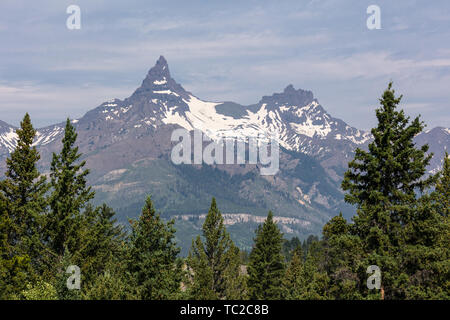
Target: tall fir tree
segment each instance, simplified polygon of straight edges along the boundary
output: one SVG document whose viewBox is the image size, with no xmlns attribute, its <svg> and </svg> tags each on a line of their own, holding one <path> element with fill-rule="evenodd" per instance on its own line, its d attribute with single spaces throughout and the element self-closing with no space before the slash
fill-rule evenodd
<svg viewBox="0 0 450 320">
<path fill-rule="evenodd" d="M 321 240 L 311 244 L 307 253 L 306 259 L 303 265 L 300 278 L 301 280 L 301 294 L 300 299 L 305 300 L 318 300 L 329 299 L 329 284 L 330 280 L 328 276 L 321 266 L 323 264 L 324 254 Z"/>
<path fill-rule="evenodd" d="M 73 252 L 75 262 L 83 271 L 84 277 L 83 279 L 86 286 L 88 286 L 95 281 L 96 277 L 105 273 L 106 267 L 114 261 L 121 264 L 124 253 L 123 248 L 125 241 L 125 233 L 122 226 L 118 224 L 115 218 L 115 212 L 105 204 L 96 208 L 89 204 L 83 213 L 82 218 L 81 228 L 78 235 L 80 244 L 76 251 Z"/>
<path fill-rule="evenodd" d="M 443 163 L 443 168 L 439 174 L 439 178 L 436 185 L 435 192 L 436 202 L 439 207 L 438 209 L 441 215 L 445 217 L 449 217 L 450 213 L 450 158 L 448 152 L 445 152 Z"/>
<path fill-rule="evenodd" d="M 250 299 L 263 300 L 281 299 L 283 291 L 282 283 L 285 270 L 284 259 L 282 252 L 282 247 L 283 241 L 282 234 L 273 219 L 273 213 L 269 211 L 267 218 L 263 224 L 259 226 L 257 230 L 253 248 L 250 255 L 250 261 L 248 267 L 248 287 Z"/>
<path fill-rule="evenodd" d="M 226 286 L 225 287 L 225 293 L 224 297 L 228 300 L 243 300 L 248 298 L 248 292 L 246 282 L 247 278 L 243 270 L 243 265 L 241 265 L 242 260 L 241 253 L 238 247 L 237 247 L 233 242 L 227 254 L 228 258 L 228 264 L 224 274 Z"/>
<path fill-rule="evenodd" d="M 157 213 L 149 196 L 146 200 L 141 215 L 137 221 L 131 221 L 132 232 L 130 238 L 130 246 L 127 258 L 127 271 L 129 275 L 129 280 L 133 285 L 137 294 L 141 299 L 148 300 L 160 300 L 176 298 L 180 291 L 180 287 L 183 273 L 181 262 L 177 257 L 180 250 L 176 245 L 174 224 L 173 220 L 165 223 Z"/>
<path fill-rule="evenodd" d="M 187 293 L 188 298 L 198 300 L 216 300 L 219 298 L 217 293 L 214 289 L 214 276 L 213 271 L 209 263 L 208 258 L 204 249 L 202 240 L 199 235 L 195 240 L 192 241 L 191 250 L 190 250 L 186 261 L 188 270 L 186 275 Z"/>
<path fill-rule="evenodd" d="M 358 271 L 361 265 L 363 248 L 359 236 L 352 234 L 351 231 L 352 225 L 347 223 L 341 212 L 339 215 L 332 218 L 323 228 L 323 238 L 322 243 L 324 250 L 323 268 L 330 279 L 328 294 L 331 298 L 341 300 L 361 299 L 363 297 L 359 294 L 359 290 L 362 285 L 366 285 L 365 279 L 360 279 L 358 275 Z"/>
<path fill-rule="evenodd" d="M 201 291 L 192 290 L 193 298 L 198 299 L 236 299 L 244 297 L 245 288 L 243 278 L 240 272 L 240 255 L 239 250 L 233 243 L 225 227 L 223 218 L 217 206 L 215 198 L 213 198 L 203 226 L 203 236 L 205 240 L 204 245 L 199 236 L 193 244 L 188 259 L 188 264 L 189 270 L 193 275 L 193 288 L 199 288 L 199 282 L 207 283 L 211 280 L 210 287 L 210 291 L 200 290 Z M 196 296 L 195 292 L 199 292 L 200 296 Z M 208 276 L 212 273 L 212 279 Z"/>
<path fill-rule="evenodd" d="M 293 250 L 292 255 L 283 280 L 283 287 L 285 291 L 283 297 L 288 300 L 297 300 L 301 299 L 302 294 L 303 290 L 302 272 L 303 262 L 303 254 L 302 249 L 300 244 Z"/>
<path fill-rule="evenodd" d="M 10 218 L 7 211 L 6 212 L 4 201 L 0 198 L 0 300 L 4 300 L 13 298 L 16 295 L 25 287 L 27 279 L 27 273 L 29 269 L 29 259 L 27 255 L 22 255 L 16 252 L 11 244 L 10 238 L 14 229 Z"/>
<path fill-rule="evenodd" d="M 450 158 L 448 153 L 446 151 L 443 166 L 436 188 L 437 201 L 436 199 L 438 213 L 441 217 L 442 227 L 438 241 L 439 245 L 442 249 L 440 262 L 437 265 L 436 272 L 442 277 L 438 280 L 438 284 L 441 288 L 443 293 L 440 297 L 445 297 L 446 301 L 450 299 L 450 213 Z"/>
<path fill-rule="evenodd" d="M 58 257 L 62 256 L 66 248 L 72 253 L 76 251 L 80 244 L 80 240 L 78 234 L 81 228 L 82 220 L 82 210 L 86 207 L 90 200 L 94 198 L 94 192 L 87 185 L 86 178 L 89 173 L 89 169 L 82 169 L 85 165 L 85 161 L 79 161 L 82 154 L 78 152 L 78 146 L 75 146 L 77 134 L 69 119 L 66 120 L 65 132 L 62 142 L 62 151 L 58 154 L 53 153 L 50 175 L 51 179 L 52 192 L 49 199 L 50 205 L 50 211 L 46 218 L 46 229 L 49 246 Z"/>
<path fill-rule="evenodd" d="M 424 195 L 419 199 L 415 216 L 406 226 L 407 243 L 401 247 L 400 251 L 402 255 L 402 268 L 406 275 L 402 288 L 406 299 L 450 299 L 450 228 L 447 205 L 449 200 L 448 195 L 449 160 L 446 155 L 442 171 L 438 173 L 438 180 L 434 192 Z M 447 183 L 447 189 L 444 187 Z"/>
<path fill-rule="evenodd" d="M 9 246 L 14 248 L 12 255 L 21 257 L 28 256 L 30 259 L 32 274 L 37 275 L 42 267 L 42 257 L 44 256 L 42 240 L 43 216 L 47 206 L 47 200 L 45 196 L 48 189 L 48 185 L 45 177 L 39 173 L 37 166 L 40 156 L 33 143 L 36 132 L 32 125 L 28 112 L 21 122 L 20 128 L 16 130 L 17 138 L 18 136 L 17 145 L 15 149 L 6 160 L 7 170 L 5 174 L 6 179 L 0 182 L 0 199 L 4 206 L 3 213 L 5 221 L 10 221 L 10 230 L 7 240 Z"/>
<path fill-rule="evenodd" d="M 369 146 L 369 151 L 356 150 L 354 159 L 349 164 L 349 170 L 345 173 L 342 187 L 346 192 L 345 201 L 357 206 L 357 214 L 354 218 L 354 233 L 361 238 L 366 258 L 364 264 L 371 265 L 376 265 L 382 270 L 383 278 L 381 292 L 385 292 L 385 298 L 390 299 L 404 297 L 404 292 L 398 288 L 404 287 L 405 275 L 401 267 L 400 250 L 408 241 L 405 226 L 411 223 L 417 218 L 418 196 L 433 186 L 436 180 L 435 176 L 424 177 L 432 154 L 426 155 L 428 144 L 416 149 L 413 138 L 424 129 L 424 124 L 418 116 L 412 121 L 398 107 L 402 97 L 396 97 L 391 82 L 380 100 L 381 107 L 376 110 L 378 122 L 377 127 L 371 130 L 374 140 Z M 365 268 L 361 267 L 359 274 L 362 279 L 365 275 Z"/>
</svg>

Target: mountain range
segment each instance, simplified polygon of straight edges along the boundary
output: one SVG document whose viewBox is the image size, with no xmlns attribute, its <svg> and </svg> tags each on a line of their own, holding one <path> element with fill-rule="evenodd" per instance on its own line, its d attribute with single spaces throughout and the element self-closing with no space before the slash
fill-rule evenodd
<svg viewBox="0 0 450 320">
<path fill-rule="evenodd" d="M 215 102 L 204 101 L 186 90 L 171 77 L 167 61 L 161 56 L 138 88 L 126 100 L 112 99 L 89 111 L 82 118 L 71 120 L 78 133 L 77 142 L 90 171 L 89 182 L 96 191 L 95 203 L 105 202 L 116 210 L 120 223 L 138 216 L 146 196 L 150 194 L 163 217 L 176 219 L 177 237 L 185 254 L 190 245 L 193 235 L 198 234 L 212 197 L 216 197 L 232 237 L 241 248 L 249 249 L 254 230 L 270 209 L 274 212 L 276 219 L 286 236 L 305 236 L 318 233 L 325 222 L 341 211 L 349 219 L 355 210 L 344 203 L 340 182 L 356 148 L 366 148 L 372 140 L 371 133 L 350 126 L 342 120 L 333 117 L 322 107 L 311 91 L 296 89 L 290 84 L 282 92 L 262 97 L 258 103 L 245 106 L 231 101 Z M 275 176 L 261 176 L 257 164 L 175 165 L 170 158 L 172 148 L 171 133 L 181 127 L 190 131 L 197 129 L 214 140 L 223 135 L 243 138 L 263 132 L 277 134 L 280 147 L 280 169 Z M 38 129 L 35 144 L 42 156 L 38 167 L 47 175 L 52 152 L 59 152 L 64 131 L 64 122 Z M 428 169 L 431 174 L 441 169 L 445 150 L 450 148 L 450 128 L 437 127 L 420 133 L 415 139 L 418 146 L 428 143 L 434 156 Z M 0 120 L 0 168 L 2 176 L 5 171 L 5 160 L 17 143 L 16 128 Z"/>
</svg>

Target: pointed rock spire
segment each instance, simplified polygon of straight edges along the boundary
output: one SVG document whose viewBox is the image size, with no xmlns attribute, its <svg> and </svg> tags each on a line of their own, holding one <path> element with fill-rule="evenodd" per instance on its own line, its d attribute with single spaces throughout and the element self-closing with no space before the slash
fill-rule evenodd
<svg viewBox="0 0 450 320">
<path fill-rule="evenodd" d="M 160 56 L 155 65 L 155 66 L 150 69 L 146 77 L 143 81 L 141 87 L 152 87 L 154 83 L 159 83 L 163 84 L 165 82 L 169 81 L 171 78 L 169 68 L 166 59 L 162 56 Z"/>
<path fill-rule="evenodd" d="M 135 91 L 133 95 L 134 97 L 139 96 L 143 94 L 150 95 L 154 92 L 160 92 L 166 90 L 170 90 L 177 93 L 181 96 L 186 96 L 186 91 L 171 77 L 168 64 L 166 59 L 161 55 L 154 66 L 149 70 L 147 74 L 140 87 Z"/>
</svg>

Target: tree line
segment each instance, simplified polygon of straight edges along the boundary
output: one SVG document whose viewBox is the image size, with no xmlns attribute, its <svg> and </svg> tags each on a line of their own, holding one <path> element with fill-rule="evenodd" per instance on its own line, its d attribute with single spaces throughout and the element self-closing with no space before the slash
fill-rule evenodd
<svg viewBox="0 0 450 320">
<path fill-rule="evenodd" d="M 450 203 L 450 160 L 446 153 L 441 172 L 431 175 L 425 171 L 433 154 L 427 154 L 428 146 L 416 147 L 412 139 L 423 130 L 424 124 L 419 117 L 412 120 L 398 108 L 402 96 L 396 97 L 391 82 L 380 99 L 380 106 L 376 111 L 378 126 L 372 129 L 374 139 L 367 151 L 357 149 L 344 177 L 342 188 L 346 193 L 345 200 L 357 209 L 351 223 L 338 214 L 323 227 L 321 238 L 312 236 L 302 243 L 297 237 L 286 241 L 269 211 L 266 221 L 257 228 L 251 253 L 241 252 L 231 239 L 215 199 L 213 198 L 200 235 L 193 239 L 188 256 L 182 259 L 175 237 L 174 221 L 164 221 L 157 212 L 149 195 L 138 218 L 130 221 L 130 232 L 116 223 L 114 211 L 105 204 L 97 207 L 93 206 L 94 191 L 87 184 L 88 171 L 76 145 L 77 133 L 68 118 L 60 152 L 53 154 L 49 176 L 42 175 L 36 167 L 40 157 L 33 143 L 36 132 L 27 113 L 17 130 L 18 144 L 6 161 L 5 179 L 0 182 L 0 299 L 245 299 L 450 299 Z M 81 288 L 69 289 L 67 267 L 76 265 L 81 271 Z M 380 269 L 381 287 L 374 289 L 368 287 L 368 266 L 375 266 Z"/>
</svg>

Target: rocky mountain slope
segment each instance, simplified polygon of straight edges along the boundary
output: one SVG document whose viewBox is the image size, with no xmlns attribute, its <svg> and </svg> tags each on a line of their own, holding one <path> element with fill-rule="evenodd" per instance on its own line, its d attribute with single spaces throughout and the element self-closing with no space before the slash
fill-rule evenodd
<svg viewBox="0 0 450 320">
<path fill-rule="evenodd" d="M 283 92 L 264 97 L 256 104 L 245 106 L 232 102 L 210 102 L 202 100 L 186 90 L 171 77 L 167 61 L 161 56 L 156 64 L 148 73 L 141 86 L 129 97 L 123 100 L 113 99 L 88 112 L 80 119 L 72 120 L 78 132 L 78 143 L 91 171 L 90 182 L 97 191 L 96 202 L 105 202 L 114 207 L 122 221 L 138 215 L 146 195 L 151 193 L 156 205 L 166 218 L 177 218 L 178 237 L 184 249 L 190 245 L 190 237 L 199 231 L 203 214 L 207 211 L 211 197 L 215 196 L 222 211 L 227 214 L 227 222 L 234 238 L 243 247 L 248 247 L 255 227 L 268 210 L 273 210 L 285 234 L 302 236 L 320 231 L 322 225 L 340 210 L 349 218 L 354 211 L 343 203 L 343 195 L 339 186 L 348 161 L 357 147 L 365 148 L 371 139 L 370 133 L 352 127 L 328 114 L 311 92 L 287 86 Z M 241 139 L 263 133 L 277 135 L 280 145 L 280 171 L 274 176 L 261 176 L 257 165 L 174 165 L 169 157 L 174 144 L 170 139 L 173 130 L 180 127 L 189 130 L 198 129 L 214 140 L 224 136 Z M 39 129 L 35 143 L 42 155 L 41 172 L 48 171 L 51 153 L 59 150 L 63 132 L 63 123 Z M 437 171 L 442 164 L 443 152 L 450 147 L 450 129 L 437 127 L 415 137 L 418 144 L 429 143 L 431 151 L 436 154 L 429 168 L 431 172 Z M 0 121 L 0 170 L 4 173 L 6 157 L 16 145 L 15 127 Z"/>
</svg>

